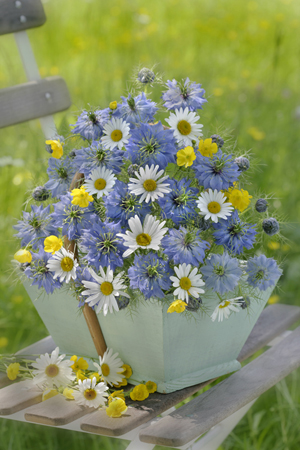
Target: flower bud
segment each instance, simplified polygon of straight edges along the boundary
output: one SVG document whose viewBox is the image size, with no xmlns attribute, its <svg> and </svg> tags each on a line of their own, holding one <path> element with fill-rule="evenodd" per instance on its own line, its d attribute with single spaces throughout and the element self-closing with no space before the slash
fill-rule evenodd
<svg viewBox="0 0 300 450">
<path fill-rule="evenodd" d="M 264 212 L 266 211 L 268 207 L 268 203 L 267 200 L 260 198 L 262 199 L 258 199 L 255 205 L 255 209 L 260 213 Z"/>
<path fill-rule="evenodd" d="M 135 172 L 138 171 L 139 167 L 137 164 L 133 164 L 129 166 L 127 170 L 128 170 L 128 173 L 130 177 L 135 176 Z"/>
<path fill-rule="evenodd" d="M 250 306 L 250 302 L 251 302 L 249 297 L 247 296 L 244 297 L 238 302 L 241 308 L 244 309 L 245 309 Z"/>
<path fill-rule="evenodd" d="M 129 303 L 129 299 L 125 297 L 118 297 L 120 298 L 116 298 L 117 303 L 119 308 L 119 310 L 125 309 L 128 305 Z"/>
<path fill-rule="evenodd" d="M 196 311 L 200 308 L 202 303 L 202 299 L 200 297 L 197 299 L 195 299 L 191 297 L 189 297 L 189 301 L 186 307 L 186 310 L 191 311 Z"/>
<path fill-rule="evenodd" d="M 43 186 L 37 186 L 32 193 L 32 196 L 35 201 L 39 201 L 41 202 L 47 200 L 50 196 L 50 191 L 49 191 Z"/>
<path fill-rule="evenodd" d="M 263 227 L 264 232 L 270 236 L 272 236 L 278 233 L 280 228 L 279 225 L 278 221 L 274 218 L 267 218 L 269 219 L 265 219 L 262 224 L 262 229 Z"/>
<path fill-rule="evenodd" d="M 250 162 L 249 162 L 248 158 L 244 157 L 239 157 L 235 159 L 235 163 L 238 165 L 239 171 L 243 172 L 248 170 L 250 166 Z"/>
<path fill-rule="evenodd" d="M 155 76 L 154 72 L 147 68 L 142 68 L 139 72 L 137 76 L 138 80 L 139 81 L 144 84 L 147 84 L 153 82 L 155 78 Z"/>
<path fill-rule="evenodd" d="M 212 139 L 212 143 L 216 143 L 218 147 L 218 148 L 222 148 L 223 144 L 224 146 L 224 141 L 219 135 L 215 134 L 213 134 L 210 138 Z"/>
</svg>

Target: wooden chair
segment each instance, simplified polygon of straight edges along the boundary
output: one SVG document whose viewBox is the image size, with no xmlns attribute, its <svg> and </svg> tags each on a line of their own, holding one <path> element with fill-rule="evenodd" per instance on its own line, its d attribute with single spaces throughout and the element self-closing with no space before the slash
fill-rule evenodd
<svg viewBox="0 0 300 450">
<path fill-rule="evenodd" d="M 40 26 L 44 24 L 46 19 L 42 4 L 40 0 L 0 0 L 0 35 L 13 33 L 16 41 L 28 82 L 17 86 L 8 87 L 0 90 L 0 128 L 6 127 L 19 123 L 34 119 L 39 118 L 45 137 L 50 138 L 54 136 L 56 132 L 54 121 L 51 115 L 55 113 L 68 109 L 71 105 L 71 101 L 68 89 L 64 80 L 58 76 L 48 77 L 42 80 L 37 65 L 26 31 L 28 29 Z"/>
<path fill-rule="evenodd" d="M 247 364 L 240 370 L 177 409 L 176 405 L 196 393 L 214 380 L 203 383 L 169 394 L 152 394 L 144 402 L 129 402 L 127 414 L 118 419 L 107 417 L 105 410 L 93 410 L 79 406 L 73 401 L 68 401 L 61 394 L 42 402 L 42 393 L 36 389 L 24 390 L 24 382 L 12 383 L 5 376 L 0 381 L 4 387 L 0 390 L 0 415 L 4 418 L 28 422 L 130 440 L 127 450 L 151 450 L 157 445 L 193 450 L 216 450 L 252 405 L 258 397 L 294 370 L 300 366 L 300 327 L 291 332 L 286 330 L 300 319 L 300 307 L 276 304 L 268 306 L 261 315 L 238 358 L 241 363 L 266 346 L 272 347 Z M 55 344 L 50 336 L 23 350 L 19 354 L 37 354 L 53 351 Z M 199 441 L 195 442 L 203 433 L 207 433 Z"/>
</svg>

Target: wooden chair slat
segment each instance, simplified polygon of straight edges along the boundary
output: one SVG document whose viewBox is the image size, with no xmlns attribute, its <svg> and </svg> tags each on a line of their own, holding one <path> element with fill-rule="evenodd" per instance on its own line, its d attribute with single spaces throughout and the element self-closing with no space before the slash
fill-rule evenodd
<svg viewBox="0 0 300 450">
<path fill-rule="evenodd" d="M 0 390 L 0 415 L 10 415 L 42 401 L 42 392 L 35 387 L 31 389 L 28 389 L 28 381 L 22 381 L 5 387 Z"/>
<path fill-rule="evenodd" d="M 94 411 L 94 409 L 92 408 L 81 407 L 71 400 L 68 400 L 61 395 L 58 395 L 38 404 L 28 409 L 25 414 L 25 419 L 28 421 L 40 424 L 54 426 L 61 426 L 69 423 L 81 417 Z"/>
<path fill-rule="evenodd" d="M 40 355 L 40 354 L 48 352 L 48 353 L 53 351 L 56 346 L 51 336 L 47 336 L 47 337 L 23 349 L 22 349 L 16 353 L 17 356 L 28 355 Z M 9 380 L 6 374 L 4 373 L 0 373 L 0 388 L 1 388 L 8 385 L 13 383 L 13 381 Z"/>
<path fill-rule="evenodd" d="M 226 379 L 164 418 L 144 429 L 140 433 L 140 441 L 153 444 L 175 447 L 184 445 L 206 432 L 214 426 L 262 394 L 294 370 L 300 367 L 300 327 L 299 327 L 279 343 Z"/>
<path fill-rule="evenodd" d="M 47 116 L 60 111 L 68 109 L 71 105 L 71 101 L 68 89 L 65 82 L 61 77 L 56 76 L 47 78 L 37 81 L 33 81 L 16 86 L 11 87 L 0 90 L 0 128 L 6 127 L 12 125 L 41 117 Z"/>
<path fill-rule="evenodd" d="M 81 422 L 81 429 L 92 433 L 110 436 L 119 436 L 128 432 L 148 421 L 170 408 L 176 405 L 212 382 L 214 380 L 212 380 L 174 392 L 166 395 L 157 393 L 153 394 L 143 402 L 134 402 L 135 408 L 129 408 L 126 414 L 120 420 L 116 420 L 107 416 L 105 411 L 99 410 L 95 412 Z M 245 345 L 246 351 L 242 351 L 238 359 L 241 362 L 253 354 L 288 328 L 300 318 L 300 308 L 298 307 L 283 305 L 269 305 L 262 313 L 258 321 L 252 331 Z"/>
<path fill-rule="evenodd" d="M 40 0 L 0 0 L 0 35 L 21 31 L 43 25 L 45 23 L 46 19 L 45 13 L 42 4 Z"/>
</svg>

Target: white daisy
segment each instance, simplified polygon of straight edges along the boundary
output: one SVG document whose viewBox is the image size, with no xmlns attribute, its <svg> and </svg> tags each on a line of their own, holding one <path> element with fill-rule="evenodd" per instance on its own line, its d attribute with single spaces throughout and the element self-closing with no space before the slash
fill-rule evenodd
<svg viewBox="0 0 300 450">
<path fill-rule="evenodd" d="M 130 178 L 131 183 L 128 184 L 128 188 L 130 192 L 136 195 L 142 195 L 139 201 L 141 204 L 144 199 L 146 203 L 156 200 L 159 197 L 163 197 L 165 193 L 171 192 L 171 190 L 168 183 L 162 183 L 169 177 L 167 176 L 160 178 L 164 173 L 164 169 L 157 172 L 159 168 L 159 165 L 154 166 L 153 163 L 150 168 L 147 164 L 145 168 L 140 167 L 139 172 L 135 172 L 137 178 Z"/>
<path fill-rule="evenodd" d="M 98 199 L 102 197 L 103 195 L 107 195 L 112 189 L 115 183 L 116 179 L 113 173 L 113 171 L 108 169 L 104 166 L 102 166 L 92 171 L 90 175 L 90 179 L 86 180 L 83 186 L 87 192 L 91 195 L 96 194 Z"/>
<path fill-rule="evenodd" d="M 101 382 L 97 384 L 95 376 L 93 379 L 84 379 L 83 381 L 79 380 L 78 383 L 78 390 L 74 390 L 72 394 L 77 404 L 94 408 L 98 408 L 100 406 L 105 406 L 106 401 L 105 397 L 109 395 L 105 392 L 108 388 L 105 383 Z"/>
<path fill-rule="evenodd" d="M 123 257 L 127 257 L 137 249 L 139 248 L 146 249 L 159 250 L 159 245 L 164 235 L 168 230 L 168 228 L 163 228 L 165 221 L 161 222 L 157 220 L 152 216 L 148 214 L 145 218 L 143 226 L 137 214 L 135 217 L 128 220 L 128 224 L 131 230 L 132 231 L 127 230 L 125 234 L 120 233 L 116 235 L 124 239 L 123 245 L 130 248 L 123 253 Z"/>
<path fill-rule="evenodd" d="M 34 375 L 33 383 L 39 385 L 49 388 L 56 386 L 57 387 L 68 384 L 76 378 L 72 374 L 72 367 L 73 361 L 67 360 L 63 361 L 65 354 L 59 356 L 59 346 L 51 353 L 51 356 L 47 353 L 37 358 L 35 363 L 32 363 L 32 366 L 37 370 L 33 370 L 32 374 Z"/>
<path fill-rule="evenodd" d="M 239 297 L 229 300 L 225 300 L 220 303 L 215 309 L 212 315 L 211 316 L 211 320 L 214 322 L 218 316 L 218 322 L 219 322 L 223 321 L 224 317 L 227 319 L 231 313 L 231 311 L 238 312 L 240 311 L 238 300 L 242 299 L 244 297 Z"/>
<path fill-rule="evenodd" d="M 104 125 L 103 129 L 104 135 L 101 140 L 105 148 L 113 149 L 117 146 L 120 150 L 126 144 L 128 143 L 128 140 L 130 128 L 128 123 L 119 118 L 113 118 Z"/>
<path fill-rule="evenodd" d="M 221 192 L 216 190 L 209 189 L 208 192 L 202 192 L 196 203 L 200 210 L 200 214 L 205 216 L 204 219 L 206 220 L 210 218 L 212 219 L 212 221 L 217 223 L 219 218 L 225 219 L 231 215 L 233 209 L 232 204 L 226 201 L 226 196 Z"/>
<path fill-rule="evenodd" d="M 177 276 L 178 277 L 172 276 L 170 278 L 173 283 L 173 287 L 175 287 L 174 296 L 180 298 L 178 299 L 185 300 L 188 304 L 189 296 L 190 295 L 196 298 L 199 298 L 199 294 L 206 292 L 199 287 L 205 284 L 202 279 L 202 275 L 197 273 L 197 267 L 192 268 L 190 264 L 183 263 L 176 267 L 175 265 L 174 270 Z"/>
<path fill-rule="evenodd" d="M 123 282 L 122 277 L 125 272 L 121 272 L 114 278 L 113 270 L 111 270 L 109 265 L 105 274 L 103 267 L 100 266 L 100 272 L 101 276 L 98 276 L 91 268 L 89 270 L 92 276 L 97 282 L 92 282 L 83 280 L 82 283 L 88 290 L 82 292 L 81 294 L 89 297 L 84 301 L 91 306 L 97 305 L 96 312 L 97 314 L 103 309 L 104 316 L 106 316 L 109 310 L 112 314 L 113 310 L 120 311 L 115 297 L 121 295 L 129 298 L 129 295 L 121 290 L 127 287 Z"/>
<path fill-rule="evenodd" d="M 51 271 L 55 272 L 53 276 L 54 279 L 59 278 L 60 283 L 64 281 L 68 284 L 71 279 L 77 279 L 76 270 L 78 266 L 77 260 L 74 258 L 74 254 L 72 252 L 68 251 L 62 247 L 59 251 L 55 252 L 52 258 L 48 260 L 47 268 Z"/>
<path fill-rule="evenodd" d="M 175 113 L 171 113 L 169 117 L 166 121 L 170 126 L 174 133 L 174 136 L 178 143 L 182 143 L 186 146 L 192 145 L 192 141 L 196 141 L 198 145 L 199 138 L 202 136 L 201 129 L 204 126 L 201 124 L 196 124 L 197 120 L 201 118 L 194 112 L 189 111 L 188 106 L 186 108 L 175 109 Z"/>
<path fill-rule="evenodd" d="M 103 357 L 99 356 L 100 365 L 94 362 L 94 366 L 97 367 L 99 373 L 103 378 L 106 383 L 111 384 L 117 384 L 123 381 L 125 377 L 123 374 L 124 370 L 123 365 L 124 364 L 120 358 L 118 358 L 118 353 L 113 354 L 113 349 L 107 349 L 103 355 Z"/>
</svg>

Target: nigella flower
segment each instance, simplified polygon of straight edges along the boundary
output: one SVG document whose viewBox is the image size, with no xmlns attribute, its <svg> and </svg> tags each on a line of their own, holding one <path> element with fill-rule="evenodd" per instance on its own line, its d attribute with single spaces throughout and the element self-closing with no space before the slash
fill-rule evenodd
<svg viewBox="0 0 300 450">
<path fill-rule="evenodd" d="M 73 126 L 72 133 L 76 134 L 80 134 L 84 139 L 95 140 L 101 137 L 103 132 L 103 126 L 109 119 L 109 115 L 108 110 L 104 110 L 88 111 L 84 110 L 79 116 L 76 123 Z"/>
<path fill-rule="evenodd" d="M 107 211 L 107 216 L 111 219 L 117 221 L 121 221 L 121 226 L 127 226 L 128 220 L 137 214 L 142 220 L 151 210 L 151 205 L 149 204 L 139 202 L 139 198 L 135 194 L 131 194 L 128 189 L 128 185 L 125 183 L 117 180 L 114 186 L 114 190 L 109 193 L 105 198 L 104 201 Z"/>
<path fill-rule="evenodd" d="M 172 130 L 165 130 L 159 121 L 156 125 L 142 124 L 138 127 L 132 130 L 129 142 L 126 146 L 126 150 L 125 157 L 131 160 L 132 164 L 147 165 L 159 165 L 159 169 L 165 169 L 168 163 L 175 162 L 177 150 Z"/>
<path fill-rule="evenodd" d="M 278 266 L 276 262 L 273 258 L 268 258 L 264 255 L 259 255 L 261 256 L 256 256 L 249 259 L 247 264 L 246 271 L 248 275 L 248 283 L 254 287 L 256 287 L 261 290 L 265 290 L 269 287 L 275 285 L 278 279 L 282 275 L 282 270 Z"/>
<path fill-rule="evenodd" d="M 236 210 L 234 210 L 230 217 L 226 218 L 228 220 L 220 219 L 218 223 L 213 223 L 213 227 L 216 231 L 212 234 L 214 235 L 216 244 L 223 245 L 226 249 L 235 254 L 239 254 L 243 252 L 243 248 L 250 249 L 252 248 L 255 241 L 255 237 L 257 233 L 255 230 L 255 225 L 245 223 L 241 221 Z"/>
<path fill-rule="evenodd" d="M 211 159 L 203 156 L 199 153 L 197 153 L 197 158 L 194 164 L 198 181 L 206 189 L 210 188 L 219 190 L 226 190 L 233 185 L 233 184 L 238 178 L 241 172 L 240 172 L 237 164 L 232 159 L 232 155 L 224 155 L 220 149 Z"/>
<path fill-rule="evenodd" d="M 156 103 L 148 99 L 147 98 L 144 92 L 133 98 L 130 93 L 127 98 L 123 96 L 121 97 L 122 101 L 119 109 L 121 118 L 134 127 L 137 124 L 141 123 L 145 123 L 154 121 L 154 116 L 157 110 Z"/>
<path fill-rule="evenodd" d="M 95 220 L 98 220 L 94 210 L 93 205 L 89 204 L 89 206 L 84 208 L 77 205 L 72 204 L 73 197 L 69 192 L 67 194 L 61 197 L 59 202 L 53 205 L 55 210 L 52 215 L 56 228 L 62 228 L 62 235 L 67 235 L 69 240 L 78 239 L 81 235 L 83 227 L 84 228 L 88 229 Z"/>
<path fill-rule="evenodd" d="M 76 168 L 71 160 L 68 156 L 64 159 L 56 159 L 51 157 L 49 160 L 49 166 L 47 172 L 49 177 L 49 181 L 45 183 L 44 187 L 51 191 L 53 197 L 58 197 L 68 192 L 71 183 L 76 171 Z"/>
<path fill-rule="evenodd" d="M 209 248 L 209 243 L 201 239 L 199 230 L 190 231 L 185 228 L 181 227 L 179 230 L 175 229 L 170 229 L 168 235 L 164 237 L 162 241 L 162 245 L 165 254 L 177 264 L 183 263 L 190 264 L 194 266 L 199 266 L 199 263 L 203 263 L 205 255 L 205 250 Z"/>
<path fill-rule="evenodd" d="M 79 300 L 78 307 L 80 307 L 84 306 L 85 302 L 85 298 L 82 294 L 82 292 L 86 289 L 82 281 L 84 280 L 87 281 L 94 281 L 90 272 L 88 268 L 84 266 L 78 266 L 77 269 L 77 277 L 74 281 L 74 282 L 76 297 Z M 94 306 L 91 308 L 94 309 Z"/>
<path fill-rule="evenodd" d="M 37 285 L 39 289 L 44 288 L 47 294 L 52 294 L 56 288 L 61 288 L 62 284 L 59 280 L 54 280 L 52 272 L 47 268 L 48 261 L 52 258 L 52 254 L 45 252 L 42 245 L 39 245 L 38 249 L 38 253 L 32 253 L 32 260 L 29 266 L 28 265 L 24 272 L 27 277 L 32 280 L 31 285 Z"/>
<path fill-rule="evenodd" d="M 198 214 L 196 210 L 196 197 L 198 193 L 198 189 L 190 187 L 190 181 L 184 178 L 182 180 L 178 181 L 171 179 L 168 180 L 171 192 L 167 194 L 162 198 L 157 200 L 162 210 L 162 214 L 164 218 L 171 218 L 176 225 L 179 225 L 180 223 L 184 223 L 189 219 L 196 218 Z"/>
<path fill-rule="evenodd" d="M 151 297 L 163 298 L 165 295 L 162 289 L 166 290 L 171 287 L 171 282 L 170 278 L 171 272 L 169 265 L 169 263 L 160 258 L 154 253 L 148 253 L 150 254 L 140 256 L 136 255 L 134 259 L 134 264 L 128 270 L 128 274 L 130 281 L 130 286 L 134 289 L 139 289 L 144 295 L 147 300 Z"/>
<path fill-rule="evenodd" d="M 205 90 L 201 88 L 201 84 L 198 84 L 189 80 L 187 77 L 186 80 L 181 82 L 177 82 L 174 78 L 172 81 L 168 80 L 166 84 L 168 90 L 164 93 L 162 97 L 165 102 L 164 105 L 167 109 L 172 110 L 183 108 L 184 110 L 187 106 L 190 111 L 194 111 L 198 109 L 202 109 L 202 104 L 208 101 L 204 98 Z"/>
<path fill-rule="evenodd" d="M 217 254 L 213 254 L 210 259 L 207 260 L 205 264 L 201 269 L 205 283 L 207 288 L 212 288 L 216 292 L 222 295 L 226 292 L 233 291 L 237 284 L 242 274 L 242 270 L 239 266 L 239 262 L 237 258 L 230 257 L 228 253 L 224 251 L 223 255 Z"/>
<path fill-rule="evenodd" d="M 79 172 L 84 174 L 85 178 L 86 178 L 91 174 L 93 170 L 104 166 L 108 169 L 112 170 L 114 173 L 118 173 L 121 171 L 121 167 L 123 160 L 124 152 L 120 150 L 116 149 L 112 150 L 104 148 L 101 142 L 93 141 L 90 147 L 84 148 L 77 150 L 74 160 L 74 164 Z"/>
<path fill-rule="evenodd" d="M 58 236 L 58 231 L 51 214 L 50 213 L 50 205 L 49 205 L 43 209 L 43 205 L 39 206 L 31 205 L 31 212 L 27 212 L 23 211 L 23 220 L 19 221 L 13 228 L 19 232 L 15 236 L 22 239 L 21 246 L 25 246 L 29 244 L 35 249 L 37 249 L 42 240 L 50 235 Z"/>
<path fill-rule="evenodd" d="M 116 234 L 122 232 L 120 222 L 116 223 L 112 222 L 103 222 L 99 219 L 93 223 L 92 226 L 87 229 L 83 230 L 82 236 L 80 242 L 80 247 L 86 254 L 85 258 L 89 265 L 93 265 L 98 271 L 101 266 L 105 267 L 110 266 L 113 271 L 118 267 L 123 266 L 124 262 L 122 256 L 126 249 L 121 238 Z"/>
</svg>

